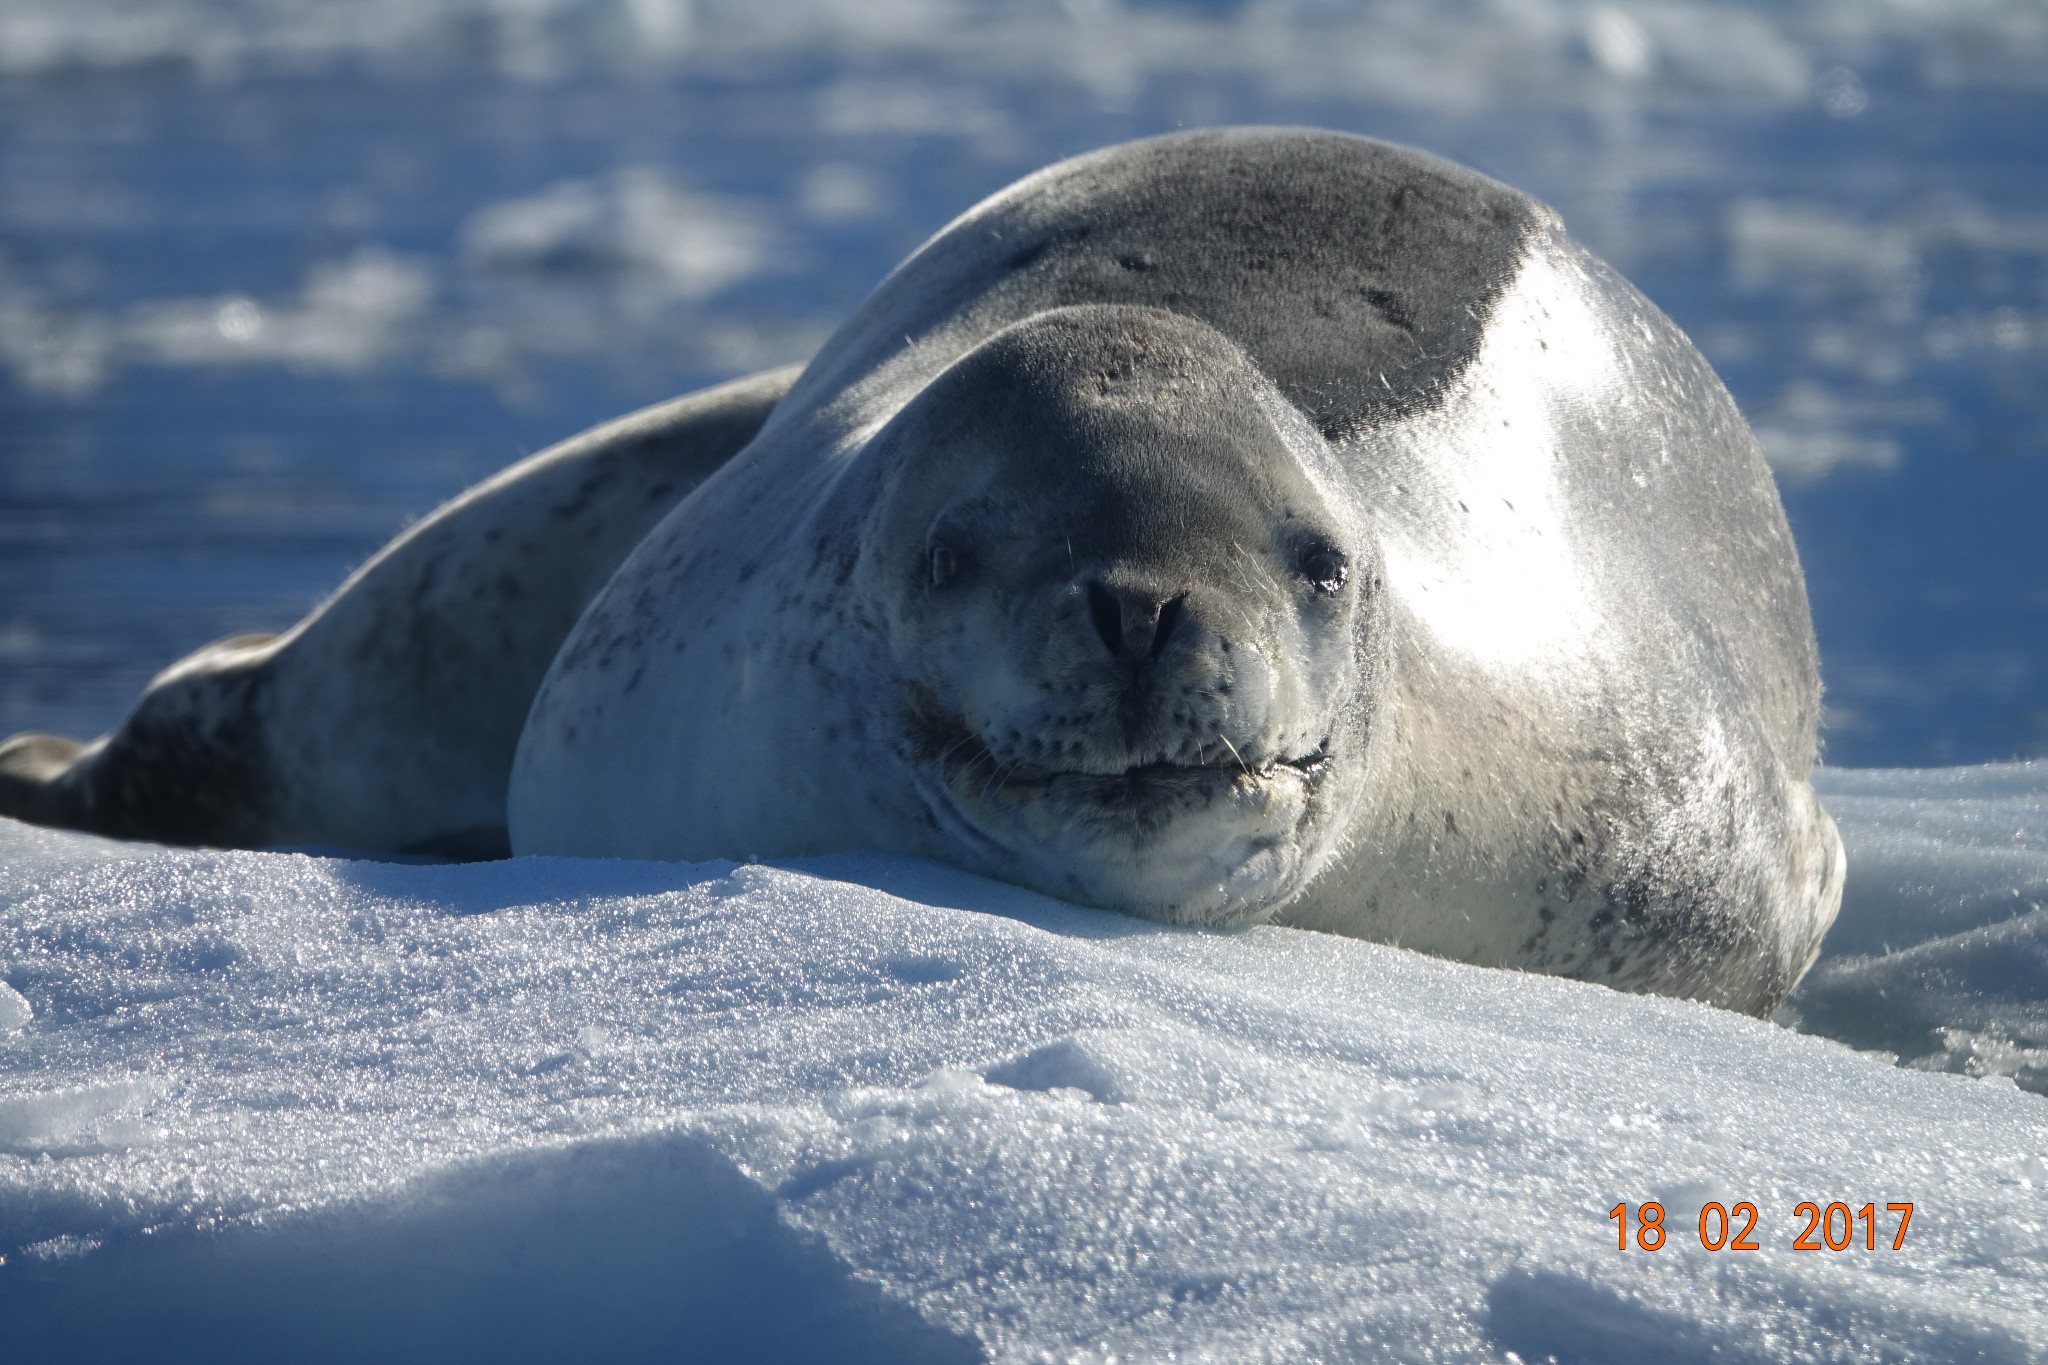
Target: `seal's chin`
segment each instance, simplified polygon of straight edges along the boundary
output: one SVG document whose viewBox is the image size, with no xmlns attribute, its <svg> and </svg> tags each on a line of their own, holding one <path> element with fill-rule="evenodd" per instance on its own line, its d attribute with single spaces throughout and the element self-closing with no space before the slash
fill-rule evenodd
<svg viewBox="0 0 2048 1365">
<path fill-rule="evenodd" d="M 990 870 L 1061 897 L 1168 922 L 1212 924 L 1246 923 L 1265 918 L 1301 889 L 1318 860 L 1311 857 L 1304 841 L 1329 755 L 1327 742 L 1303 755 L 1247 760 L 1233 753 L 1224 763 L 1149 762 L 1109 771 L 1040 769 L 997 762 L 984 746 L 962 743 L 940 761 L 936 781 L 921 784 L 941 828 L 969 847 Z"/>
</svg>

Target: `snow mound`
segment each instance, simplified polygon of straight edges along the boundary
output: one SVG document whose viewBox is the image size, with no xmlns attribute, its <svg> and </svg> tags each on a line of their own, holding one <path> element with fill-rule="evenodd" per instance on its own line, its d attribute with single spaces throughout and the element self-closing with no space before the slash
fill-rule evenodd
<svg viewBox="0 0 2048 1365">
<path fill-rule="evenodd" d="M 2015 1361 L 2048 1354 L 2048 1103 L 2010 1083 L 1896 1067 L 1832 1041 L 1700 1006 L 1438 961 L 1301 930 L 1180 931 L 1071 907 L 915 860 L 862 855 L 784 867 L 527 860 L 453 867 L 131 847 L 0 824 L 0 1339 L 10 1359 L 1051 1361 L 1184 1360 Z M 1793 1007 L 1805 1025 L 1913 1057 L 1898 1029 L 1998 1028 L 2016 1050 L 2042 999 L 2043 775 L 2034 767 L 1931 774 L 1829 773 L 1827 791 L 1851 844 L 1851 887 L 1839 939 Z M 1877 1207 L 1876 1249 L 1793 1251 L 1803 1201 Z M 1697 1229 L 1707 1203 L 1757 1205 L 1756 1251 L 1705 1250 Z M 1664 1248 L 1618 1250 L 1612 1206 L 1665 1205 Z M 1901 1250 L 1887 1203 L 1915 1205 Z"/>
</svg>

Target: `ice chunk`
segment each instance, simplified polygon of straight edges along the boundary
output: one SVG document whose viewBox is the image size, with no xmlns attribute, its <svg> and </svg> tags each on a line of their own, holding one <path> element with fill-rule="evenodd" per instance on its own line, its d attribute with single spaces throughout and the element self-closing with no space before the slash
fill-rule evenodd
<svg viewBox="0 0 2048 1365">
<path fill-rule="evenodd" d="M 144 1105 L 157 1088 L 150 1080 L 129 1080 L 62 1089 L 0 1096 L 0 1152 L 37 1153 L 60 1149 L 72 1143 L 99 1120 Z"/>
<path fill-rule="evenodd" d="M 0 1033 L 24 1029 L 33 1020 L 33 1010 L 28 1000 L 4 981 L 0 981 Z"/>
</svg>

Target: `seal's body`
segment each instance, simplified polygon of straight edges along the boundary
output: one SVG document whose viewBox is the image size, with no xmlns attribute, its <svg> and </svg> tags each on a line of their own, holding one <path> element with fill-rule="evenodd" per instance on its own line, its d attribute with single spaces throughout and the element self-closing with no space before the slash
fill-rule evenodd
<svg viewBox="0 0 2048 1365">
<path fill-rule="evenodd" d="M 1809 963 L 1840 899 L 1841 844 L 1809 788 L 1820 689 L 1802 579 L 1772 482 L 1731 400 L 1683 334 L 1523 195 L 1442 161 L 1359 138 L 1298 130 L 1229 130 L 1132 143 L 1047 169 L 969 212 L 903 264 L 794 382 L 778 375 L 699 400 L 708 416 L 663 419 L 690 478 L 642 477 L 641 518 L 571 507 L 549 523 L 519 490 L 561 457 L 515 468 L 409 535 L 282 642 L 227 647 L 167 673 L 121 733 L 75 760 L 49 739 L 13 742 L 13 805 L 34 817 L 162 838 L 484 850 L 502 809 L 513 851 L 666 858 L 777 857 L 870 847 L 921 853 L 1093 904 L 1186 923 L 1280 919 L 1456 956 L 1767 1011 Z M 288 799 L 246 780 L 217 830 L 98 818 L 123 742 L 165 690 L 205 695 L 145 766 L 162 788 L 195 753 L 242 752 Z M 439 584 L 485 585 L 506 571 L 558 581 L 544 623 L 496 604 L 502 644 L 436 655 L 436 631 L 493 639 Z M 273 682 L 294 653 L 381 736 L 374 759 Z M 447 746 L 444 714 L 393 711 L 441 685 L 473 689 L 491 719 Z M 581 449 L 594 470 L 626 445 L 601 434 Z M 319 628 L 352 612 L 400 630 Z M 518 663 L 475 680 L 477 654 Z"/>
</svg>

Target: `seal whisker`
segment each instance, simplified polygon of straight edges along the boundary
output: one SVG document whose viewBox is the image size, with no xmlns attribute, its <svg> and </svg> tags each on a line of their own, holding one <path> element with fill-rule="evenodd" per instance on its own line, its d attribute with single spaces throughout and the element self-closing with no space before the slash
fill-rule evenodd
<svg viewBox="0 0 2048 1365">
<path fill-rule="evenodd" d="M 984 746 L 970 759 L 961 775 L 963 780 L 972 777 L 981 764 L 985 762 L 999 768 L 1000 764 L 992 752 Z"/>
<path fill-rule="evenodd" d="M 989 779 L 984 785 L 982 798 L 985 802 L 993 790 L 999 790 L 1005 781 L 1005 774 L 1014 771 L 1018 765 L 1015 760 L 998 765 L 993 771 Z"/>
</svg>

